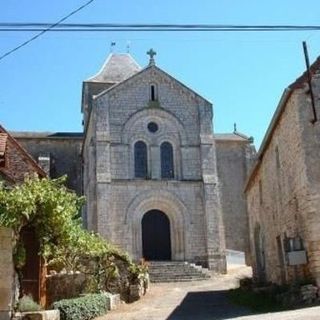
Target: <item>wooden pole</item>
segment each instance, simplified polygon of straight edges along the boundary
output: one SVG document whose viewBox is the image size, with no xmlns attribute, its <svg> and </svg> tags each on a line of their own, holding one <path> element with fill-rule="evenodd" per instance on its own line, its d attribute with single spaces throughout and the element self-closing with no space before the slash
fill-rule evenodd
<svg viewBox="0 0 320 320">
<path fill-rule="evenodd" d="M 317 116 L 315 105 L 315 101 L 313 92 L 312 83 L 312 78 L 310 70 L 309 56 L 308 55 L 307 45 L 305 41 L 303 41 L 303 48 L 304 52 L 305 60 L 307 71 L 308 79 L 309 89 L 311 100 L 311 104 L 312 108 L 313 118 L 311 121 L 312 123 L 316 123 L 318 121 Z"/>
</svg>

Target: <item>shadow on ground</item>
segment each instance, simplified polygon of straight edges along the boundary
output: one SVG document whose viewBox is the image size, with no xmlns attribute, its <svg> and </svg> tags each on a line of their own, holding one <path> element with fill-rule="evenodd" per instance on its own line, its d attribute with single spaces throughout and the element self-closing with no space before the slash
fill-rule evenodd
<svg viewBox="0 0 320 320">
<path fill-rule="evenodd" d="M 235 317 L 244 316 L 253 314 L 253 312 L 248 309 L 244 307 L 238 306 L 231 303 L 228 298 L 228 290 L 224 290 L 222 291 L 189 292 L 185 297 L 181 303 L 169 316 L 166 320 L 193 320 L 197 319 L 206 320 L 220 320 L 229 319 Z"/>
</svg>

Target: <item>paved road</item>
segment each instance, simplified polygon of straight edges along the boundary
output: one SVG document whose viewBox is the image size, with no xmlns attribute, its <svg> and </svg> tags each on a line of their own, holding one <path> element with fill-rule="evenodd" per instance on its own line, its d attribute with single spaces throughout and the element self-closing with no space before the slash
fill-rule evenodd
<svg viewBox="0 0 320 320">
<path fill-rule="evenodd" d="M 320 307 L 303 309 L 295 311 L 258 315 L 253 315 L 251 311 L 245 308 L 233 305 L 228 300 L 226 296 L 227 290 L 236 286 L 239 278 L 250 275 L 250 268 L 238 267 L 231 269 L 228 275 L 222 276 L 216 276 L 207 281 L 199 281 L 190 283 L 156 284 L 151 285 L 149 293 L 139 301 L 131 304 L 123 304 L 118 309 L 113 311 L 102 317 L 97 318 L 96 320 L 193 320 L 197 319 L 202 320 L 225 320 L 229 319 L 244 320 L 320 320 Z"/>
</svg>

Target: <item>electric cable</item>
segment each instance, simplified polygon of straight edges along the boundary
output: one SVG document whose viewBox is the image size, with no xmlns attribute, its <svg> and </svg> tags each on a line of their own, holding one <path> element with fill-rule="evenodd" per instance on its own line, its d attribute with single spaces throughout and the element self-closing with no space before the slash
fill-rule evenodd
<svg viewBox="0 0 320 320">
<path fill-rule="evenodd" d="M 50 25 L 49 24 L 47 28 L 39 30 L 40 32 L 26 41 L 22 43 L 16 47 L 12 49 L 0 56 L 0 61 L 14 52 L 27 45 L 41 36 L 47 32 L 50 31 L 64 21 L 75 14 L 83 9 L 93 2 L 95 0 L 89 0 L 89 1 L 82 5 L 65 16 L 56 22 L 56 23 Z"/>
</svg>

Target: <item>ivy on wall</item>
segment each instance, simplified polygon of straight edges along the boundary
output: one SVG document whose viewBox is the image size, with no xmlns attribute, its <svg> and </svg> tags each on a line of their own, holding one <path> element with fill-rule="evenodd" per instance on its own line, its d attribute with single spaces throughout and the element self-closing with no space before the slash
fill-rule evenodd
<svg viewBox="0 0 320 320">
<path fill-rule="evenodd" d="M 40 178 L 36 176 L 25 178 L 24 183 L 10 188 L 0 185 L 0 225 L 11 228 L 14 234 L 15 240 L 14 260 L 16 269 L 22 269 L 25 259 L 25 252 L 20 237 L 20 232 L 23 227 L 33 227 L 40 244 L 40 255 L 51 265 L 57 268 L 64 268 L 68 271 L 80 271 L 94 276 L 95 284 L 93 291 L 103 290 L 106 286 L 106 282 L 117 275 L 117 260 L 125 264 L 129 273 L 134 277 L 138 277 L 141 271 L 146 271 L 135 267 L 127 253 L 117 248 L 98 235 L 83 229 L 79 213 L 84 201 L 84 197 L 79 197 L 65 187 L 66 176 L 56 179 Z"/>
</svg>

